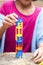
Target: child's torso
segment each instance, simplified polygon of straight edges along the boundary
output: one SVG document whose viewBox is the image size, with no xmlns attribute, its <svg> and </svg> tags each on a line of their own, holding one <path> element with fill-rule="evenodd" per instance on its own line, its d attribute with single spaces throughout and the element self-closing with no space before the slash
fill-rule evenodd
<svg viewBox="0 0 43 65">
<path fill-rule="evenodd" d="M 27 52 L 31 51 L 31 43 L 33 34 L 36 21 L 36 19 L 40 11 L 40 8 L 36 8 L 34 13 L 32 15 L 26 16 L 20 13 L 17 9 L 13 2 L 12 1 L 12 5 L 10 2 L 11 6 L 9 6 L 6 16 L 7 14 L 16 13 L 23 21 L 23 52 Z M 5 44 L 4 48 L 4 52 L 15 52 L 15 48 L 16 44 L 15 39 L 15 26 L 13 26 L 9 28 L 6 33 Z"/>
</svg>

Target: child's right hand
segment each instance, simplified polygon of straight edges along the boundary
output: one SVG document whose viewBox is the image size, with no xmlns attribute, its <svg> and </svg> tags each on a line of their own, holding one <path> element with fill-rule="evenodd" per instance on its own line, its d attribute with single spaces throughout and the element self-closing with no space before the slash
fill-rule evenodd
<svg viewBox="0 0 43 65">
<path fill-rule="evenodd" d="M 6 30 L 10 27 L 14 25 L 15 25 L 15 23 L 17 20 L 18 16 L 14 13 L 7 15 L 3 21 L 3 28 Z"/>
</svg>

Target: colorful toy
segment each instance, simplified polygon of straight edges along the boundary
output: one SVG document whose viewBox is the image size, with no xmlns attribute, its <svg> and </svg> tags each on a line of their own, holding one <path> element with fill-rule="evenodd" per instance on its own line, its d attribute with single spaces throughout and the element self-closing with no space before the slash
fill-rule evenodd
<svg viewBox="0 0 43 65">
<path fill-rule="evenodd" d="M 15 34 L 16 46 L 16 57 L 19 58 L 21 57 L 22 59 L 22 54 L 23 50 L 22 52 L 23 46 L 23 23 L 21 19 L 19 17 L 18 20 L 16 23 L 16 27 L 15 31 L 16 33 Z"/>
<path fill-rule="evenodd" d="M 42 62 L 38 65 L 43 65 L 43 62 Z"/>
</svg>

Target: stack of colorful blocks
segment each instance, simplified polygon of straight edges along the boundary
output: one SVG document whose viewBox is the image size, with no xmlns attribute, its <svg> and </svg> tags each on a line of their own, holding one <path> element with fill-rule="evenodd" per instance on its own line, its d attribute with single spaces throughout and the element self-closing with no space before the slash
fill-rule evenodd
<svg viewBox="0 0 43 65">
<path fill-rule="evenodd" d="M 15 32 L 16 32 L 15 36 L 16 42 L 16 58 L 22 58 L 23 48 L 23 23 L 21 19 L 19 17 L 18 20 L 16 23 L 16 27 Z"/>
</svg>

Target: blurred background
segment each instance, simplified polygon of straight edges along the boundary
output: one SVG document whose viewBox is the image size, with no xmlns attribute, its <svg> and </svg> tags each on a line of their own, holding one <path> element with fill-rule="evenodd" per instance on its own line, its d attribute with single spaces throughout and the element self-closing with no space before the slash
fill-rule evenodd
<svg viewBox="0 0 43 65">
<path fill-rule="evenodd" d="M 39 6 L 43 7 L 43 0 L 37 0 L 32 2 L 34 3 L 33 4 L 37 5 L 35 6 Z M 2 3 L 6 0 L 0 0 L 0 5 L 1 7 Z M 10 0 L 8 0 L 8 1 L 9 1 Z"/>
</svg>

